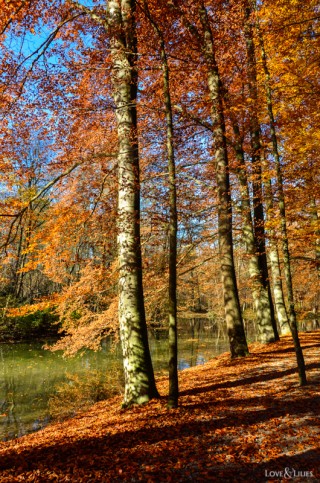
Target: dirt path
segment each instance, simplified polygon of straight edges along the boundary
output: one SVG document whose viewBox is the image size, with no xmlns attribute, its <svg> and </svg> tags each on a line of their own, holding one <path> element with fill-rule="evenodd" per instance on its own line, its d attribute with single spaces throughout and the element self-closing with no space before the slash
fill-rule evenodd
<svg viewBox="0 0 320 483">
<path fill-rule="evenodd" d="M 288 481 L 320 482 L 320 331 L 301 334 L 310 385 L 299 389 L 292 344 L 289 337 L 282 338 L 280 342 L 266 346 L 254 344 L 250 347 L 251 355 L 243 360 L 230 361 L 228 355 L 224 354 L 202 366 L 180 372 L 181 405 L 177 410 L 167 411 L 165 398 L 142 407 L 136 407 L 123 412 L 119 407 L 122 399 L 116 398 L 96 404 L 89 412 L 59 424 L 52 425 L 37 433 L 0 445 L 0 482 L 7 482 L 138 482 L 199 482 L 214 481 L 233 482 Z M 162 378 L 158 384 L 161 394 L 166 395 L 167 382 Z"/>
</svg>

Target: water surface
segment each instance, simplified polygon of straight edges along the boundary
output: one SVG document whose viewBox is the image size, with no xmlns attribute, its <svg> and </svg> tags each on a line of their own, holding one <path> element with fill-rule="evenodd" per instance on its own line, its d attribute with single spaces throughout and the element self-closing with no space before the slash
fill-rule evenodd
<svg viewBox="0 0 320 483">
<path fill-rule="evenodd" d="M 57 387 L 66 381 L 70 381 L 70 376 L 76 375 L 83 379 L 88 378 L 93 371 L 103 374 L 107 372 L 119 373 L 122 367 L 120 346 L 112 344 L 111 340 L 105 340 L 99 352 L 87 351 L 82 355 L 70 359 L 64 359 L 61 353 L 51 352 L 42 348 L 43 344 L 38 342 L 30 344 L 21 343 L 11 344 L 0 344 L 0 440 L 5 441 L 39 429 L 47 424 L 50 420 L 48 401 L 56 391 Z M 179 359 L 178 366 L 180 370 L 197 365 L 202 364 L 215 356 L 230 349 L 225 336 L 218 336 L 217 332 L 205 322 L 198 321 L 194 324 L 193 321 L 184 325 L 179 331 Z M 148 334 L 155 372 L 163 372 L 167 370 L 167 331 L 159 330 L 153 330 Z"/>
</svg>

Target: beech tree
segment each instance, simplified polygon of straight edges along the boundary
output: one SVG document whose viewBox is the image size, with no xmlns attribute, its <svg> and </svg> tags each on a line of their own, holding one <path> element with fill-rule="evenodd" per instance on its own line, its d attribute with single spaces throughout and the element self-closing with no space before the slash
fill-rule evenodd
<svg viewBox="0 0 320 483">
<path fill-rule="evenodd" d="M 280 216 L 280 220 L 282 243 L 283 257 L 285 277 L 288 297 L 288 304 L 289 324 L 293 339 L 296 355 L 299 375 L 300 385 L 304 385 L 307 383 L 304 358 L 299 339 L 294 300 L 289 245 L 288 239 L 285 200 L 283 186 L 283 179 L 279 152 L 277 135 L 276 134 L 274 114 L 273 109 L 272 94 L 270 86 L 270 75 L 267 63 L 263 42 L 261 37 L 262 57 L 263 67 L 265 75 L 267 105 L 270 125 L 270 129 L 272 144 L 272 154 L 274 158 L 276 169 L 277 191 Z"/>
<path fill-rule="evenodd" d="M 169 330 L 168 336 L 169 352 L 169 390 L 168 407 L 173 408 L 178 406 L 179 385 L 178 384 L 178 339 L 177 300 L 177 233 L 178 229 L 177 210 L 176 169 L 174 143 L 173 112 L 171 99 L 170 82 L 170 72 L 164 36 L 156 21 L 153 18 L 148 7 L 147 2 L 144 2 L 144 7 L 147 16 L 158 38 L 163 78 L 163 94 L 165 107 L 166 127 L 166 142 L 168 162 L 169 192 L 169 252 L 168 259 L 169 270 L 168 293 L 168 308 Z"/>
<path fill-rule="evenodd" d="M 252 9 L 251 0 L 248 0 L 245 4 L 245 19 L 244 32 L 246 45 L 247 65 L 248 88 L 250 99 L 250 129 L 251 155 L 253 179 L 252 184 L 253 195 L 254 231 L 257 250 L 260 274 L 263 284 L 262 290 L 266 293 L 264 299 L 263 314 L 260 325 L 260 340 L 263 342 L 270 342 L 279 339 L 274 313 L 273 303 L 271 295 L 267 262 L 264 222 L 264 211 L 262 195 L 262 184 L 261 175 L 262 171 L 261 154 L 260 127 L 257 111 L 257 106 L 258 98 L 255 49 L 252 24 Z"/>
<path fill-rule="evenodd" d="M 119 181 L 118 204 L 119 281 L 119 318 L 125 378 L 125 386 L 124 405 L 146 402 L 151 398 L 158 396 L 155 384 L 149 348 L 145 316 L 142 279 L 142 268 L 140 238 L 140 196 L 139 187 L 140 183 L 136 104 L 137 94 L 138 74 L 136 70 L 137 43 L 135 28 L 135 2 L 131 0 L 121 0 L 121 2 L 111 1 L 108 5 L 108 26 L 111 37 L 110 41 L 113 73 L 113 96 L 115 101 L 119 148 L 118 161 L 118 177 Z"/>
<path fill-rule="evenodd" d="M 8 1 L 0 14 L 1 150 L 0 154 L 1 208 L 1 289 L 5 300 L 15 290 L 18 304 L 33 302 L 14 309 L 24 311 L 49 306 L 57 311 L 64 325 L 65 337 L 56 345 L 70 354 L 86 345 L 98 349 L 101 336 L 120 333 L 126 377 L 125 405 L 143 402 L 157 395 L 148 344 L 146 318 L 152 324 L 162 324 L 169 310 L 171 359 L 170 372 L 172 405 L 177 404 L 177 316 L 201 312 L 220 323 L 224 317 L 229 337 L 232 358 L 247 354 L 244 322 L 248 329 L 257 323 L 259 340 L 265 344 L 277 338 L 270 291 L 271 277 L 278 325 L 284 334 L 287 319 L 292 327 L 311 322 L 316 325 L 319 302 L 319 143 L 320 117 L 316 108 L 319 89 L 319 19 L 317 2 L 263 1 L 256 3 L 249 1 L 180 2 L 117 0 L 101 2 L 35 0 L 31 2 Z M 27 185 L 31 175 L 22 146 L 28 146 L 30 133 L 47 147 L 41 168 L 46 174 L 40 184 Z M 273 275 L 268 275 L 267 254 Z M 262 35 L 260 43 L 257 20 Z"/>
<path fill-rule="evenodd" d="M 202 4 L 199 8 L 199 16 L 204 31 L 203 48 L 208 70 L 208 87 L 212 104 L 211 113 L 214 130 L 215 157 L 216 177 L 218 189 L 218 198 L 219 202 L 218 213 L 219 248 L 221 263 L 221 270 L 224 292 L 224 304 L 227 329 L 230 342 L 231 356 L 236 357 L 245 356 L 248 352 L 247 344 L 244 329 L 237 287 L 234 261 L 232 235 L 232 218 L 228 159 L 223 108 L 220 76 L 215 57 L 214 45 L 214 41 L 205 6 Z"/>
</svg>

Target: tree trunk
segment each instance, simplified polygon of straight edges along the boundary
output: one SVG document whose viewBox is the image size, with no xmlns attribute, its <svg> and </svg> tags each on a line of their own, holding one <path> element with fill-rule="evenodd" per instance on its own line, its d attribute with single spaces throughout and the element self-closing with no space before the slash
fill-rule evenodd
<svg viewBox="0 0 320 483">
<path fill-rule="evenodd" d="M 140 236 L 140 207 L 139 164 L 136 103 L 138 78 L 135 66 L 137 50 L 135 24 L 135 0 L 111 0 L 108 6 L 109 24 L 113 74 L 113 96 L 116 107 L 116 114 L 119 150 L 118 159 L 118 246 L 119 268 L 119 318 L 125 380 L 124 406 L 143 403 L 158 395 L 155 383 L 148 342 L 143 293 Z"/>
<path fill-rule="evenodd" d="M 287 311 L 284 299 L 283 288 L 280 266 L 278 247 L 276 237 L 275 230 L 271 229 L 269 235 L 269 255 L 272 279 L 276 313 L 279 325 L 281 335 L 285 335 L 290 334 L 290 329 Z M 269 214 L 273 213 L 274 204 L 272 188 L 270 180 L 265 181 L 266 216 L 267 220 L 271 215 Z"/>
<path fill-rule="evenodd" d="M 252 284 L 252 293 L 257 320 L 258 334 L 259 341 L 262 343 L 267 343 L 274 340 L 274 333 L 272 325 L 272 313 L 270 305 L 270 301 L 267 288 L 264 286 L 263 279 L 259 263 L 259 258 L 257 255 L 257 248 L 255 240 L 251 211 L 250 195 L 249 191 L 246 166 L 245 164 L 244 153 L 240 137 L 239 126 L 233 121 L 233 128 L 236 139 L 235 146 L 234 146 L 238 163 L 237 174 L 239 180 L 240 186 L 242 225 L 243 240 L 246 246 L 246 250 L 249 255 L 249 273 Z"/>
<path fill-rule="evenodd" d="M 178 406 L 178 396 L 179 392 L 178 385 L 178 372 L 177 368 L 178 356 L 177 333 L 177 296 L 176 292 L 177 288 L 177 213 L 175 161 L 173 139 L 173 130 L 172 109 L 169 82 L 169 71 L 163 38 L 161 44 L 161 54 L 163 74 L 163 81 L 166 117 L 167 133 L 167 148 L 168 160 L 169 182 L 169 208 L 170 212 L 169 227 L 169 303 L 168 305 L 169 319 L 169 392 L 168 407 L 173 408 Z"/>
<path fill-rule="evenodd" d="M 294 301 L 290 256 L 286 219 L 285 199 L 283 186 L 283 182 L 278 143 L 275 127 L 275 123 L 273 111 L 272 94 L 270 84 L 270 74 L 268 69 L 266 56 L 262 36 L 260 36 L 260 40 L 262 53 L 262 59 L 266 82 L 267 105 L 270 123 L 270 128 L 273 150 L 273 155 L 276 167 L 277 187 L 278 202 L 280 215 L 280 227 L 282 243 L 284 270 L 287 290 L 288 304 L 289 323 L 295 350 L 300 384 L 301 386 L 307 384 L 304 358 L 299 338 Z"/>
<path fill-rule="evenodd" d="M 244 31 L 245 35 L 247 59 L 247 70 L 249 93 L 251 101 L 250 124 L 251 152 L 253 179 L 252 183 L 253 197 L 254 227 L 255 238 L 259 260 L 259 265 L 262 275 L 263 284 L 268 294 L 271 319 L 268 332 L 271 336 L 263 342 L 271 342 L 279 339 L 274 312 L 269 279 L 265 240 L 264 213 L 262 194 L 261 159 L 260 126 L 257 114 L 256 108 L 258 101 L 257 81 L 255 52 L 252 27 L 251 22 L 251 11 L 250 0 L 246 1 L 245 16 L 245 26 Z"/>
<path fill-rule="evenodd" d="M 147 15 L 159 39 L 160 53 L 163 77 L 163 91 L 165 107 L 166 121 L 166 137 L 168 164 L 169 180 L 169 210 L 170 214 L 169 221 L 169 275 L 168 298 L 168 314 L 169 330 L 168 335 L 169 357 L 169 387 L 168 408 L 174 408 L 178 407 L 179 388 L 178 379 L 178 351 L 177 328 L 177 232 L 178 228 L 177 217 L 177 200 L 176 187 L 175 158 L 173 138 L 174 136 L 172 112 L 172 107 L 170 91 L 170 79 L 168 62 L 163 35 L 160 29 L 152 18 L 146 2 L 144 4 Z"/>
<path fill-rule="evenodd" d="M 273 286 L 273 290 L 275 303 L 276 312 L 280 329 L 281 335 L 287 335 L 290 333 L 290 329 L 287 312 L 284 299 L 282 279 L 280 267 L 279 254 L 276 240 L 270 240 L 270 245 L 269 254 Z"/>
<path fill-rule="evenodd" d="M 221 268 L 224 296 L 225 315 L 230 346 L 231 353 L 231 357 L 241 357 L 248 354 L 248 349 L 244 329 L 240 306 L 236 280 L 233 250 L 232 223 L 232 213 L 228 161 L 225 130 L 225 125 L 222 101 L 221 84 L 218 68 L 215 58 L 214 43 L 205 7 L 201 6 L 199 12 L 202 25 L 204 32 L 204 53 L 208 68 L 208 86 L 212 105 L 211 114 L 214 131 L 215 163 L 216 178 L 218 189 L 218 223 L 219 245 Z"/>
</svg>

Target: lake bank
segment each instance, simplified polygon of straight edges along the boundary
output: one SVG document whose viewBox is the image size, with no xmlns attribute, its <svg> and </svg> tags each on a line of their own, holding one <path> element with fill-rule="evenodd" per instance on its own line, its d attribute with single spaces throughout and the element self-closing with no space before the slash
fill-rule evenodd
<svg viewBox="0 0 320 483">
<path fill-rule="evenodd" d="M 50 420 L 58 415 L 62 417 L 71 417 L 79 411 L 89 407 L 96 402 L 117 394 L 121 394 L 123 385 L 122 366 L 122 351 L 119 343 L 115 344 L 112 338 L 103 340 L 101 350 L 96 352 L 88 350 L 72 358 L 63 358 L 62 352 L 54 352 L 43 349 L 43 344 L 35 341 L 31 343 L 0 344 L 0 416 L 0 441 L 7 441 L 40 429 L 48 424 Z M 203 323 L 179 328 L 179 351 L 178 366 L 180 370 L 196 365 L 199 365 L 228 350 L 229 346 L 226 334 L 219 334 L 214 328 L 207 330 Z M 149 342 L 155 373 L 167 374 L 167 329 L 162 331 L 153 329 L 149 331 Z"/>
<path fill-rule="evenodd" d="M 166 409 L 167 380 L 160 377 L 158 384 L 162 398 L 143 406 L 124 411 L 120 409 L 121 398 L 117 397 L 96 404 L 86 413 L 62 423 L 51 425 L 37 433 L 0 445 L 1 482 L 36 481 L 76 482 L 145 481 L 153 482 L 178 481 L 259 481 L 286 480 L 285 471 L 297 477 L 294 481 L 319 481 L 320 453 L 319 445 L 320 431 L 318 415 L 320 404 L 320 331 L 301 334 L 310 385 L 304 388 L 299 387 L 295 364 L 295 357 L 290 338 L 285 337 L 275 344 L 264 346 L 255 343 L 250 346 L 251 355 L 245 359 L 230 361 L 228 354 L 223 354 L 201 366 L 188 369 L 180 373 L 180 408 L 170 411 Z"/>
</svg>

